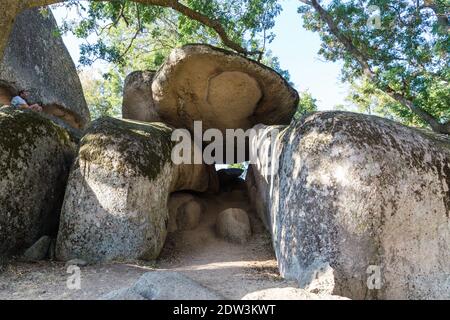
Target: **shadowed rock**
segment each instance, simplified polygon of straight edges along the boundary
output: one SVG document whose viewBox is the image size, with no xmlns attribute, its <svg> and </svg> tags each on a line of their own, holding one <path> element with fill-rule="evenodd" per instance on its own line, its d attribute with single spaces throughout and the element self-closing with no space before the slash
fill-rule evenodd
<svg viewBox="0 0 450 320">
<path fill-rule="evenodd" d="M 22 88 L 30 91 L 29 103 L 42 103 L 45 112 L 61 119 L 76 128 L 82 128 L 90 119 L 89 111 L 83 93 L 80 81 L 74 64 L 59 34 L 56 22 L 51 12 L 40 13 L 38 8 L 23 11 L 17 18 L 2 62 L 0 60 L 0 103 L 6 105 L 10 103 L 12 97 Z"/>
<path fill-rule="evenodd" d="M 296 110 L 298 102 L 298 93 L 275 71 L 256 62 L 245 58 L 237 54 L 206 45 L 187 45 L 173 51 L 154 77 L 152 88 L 155 107 L 162 120 L 178 128 L 187 128 L 193 130 L 193 120 L 203 120 L 203 130 L 210 128 L 217 128 L 223 130 L 227 128 L 240 128 L 247 129 L 258 123 L 271 124 L 288 124 Z"/>
<path fill-rule="evenodd" d="M 148 122 L 157 122 L 161 120 L 157 113 L 154 106 L 151 87 L 153 78 L 156 73 L 152 71 L 135 71 L 128 75 L 125 80 L 123 94 L 122 115 L 124 119 L 129 119 Z"/>
<path fill-rule="evenodd" d="M 273 152 L 279 163 L 272 176 L 267 169 L 268 158 L 261 157 L 257 165 L 253 165 L 253 184 L 259 192 L 253 194 L 253 200 L 265 203 L 256 207 L 270 229 L 281 275 L 286 278 L 297 280 L 301 288 L 315 287 L 323 291 L 328 282 L 332 293 L 353 298 L 404 299 L 444 299 L 449 297 L 450 248 L 450 143 L 433 134 L 426 134 L 383 118 L 344 112 L 320 112 L 292 124 L 278 138 Z M 326 277 L 328 281 L 318 281 L 321 273 Z"/>
<path fill-rule="evenodd" d="M 178 192 L 170 195 L 168 202 L 169 217 L 169 221 L 168 232 L 174 232 L 178 230 L 190 230 L 195 229 L 198 225 L 200 221 L 201 216 L 204 210 L 203 206 L 199 199 L 193 195 L 188 193 L 182 192 Z"/>
<path fill-rule="evenodd" d="M 50 245 L 52 240 L 51 238 L 47 236 L 42 236 L 38 241 L 25 251 L 22 257 L 21 256 L 21 261 L 26 261 L 28 262 L 44 260 L 48 255 Z"/>
<path fill-rule="evenodd" d="M 56 256 L 59 260 L 82 259 L 89 262 L 108 261 L 117 259 L 126 260 L 139 258 L 146 259 L 153 259 L 157 257 L 164 243 L 167 233 L 169 217 L 167 206 L 168 198 L 171 192 L 182 190 L 192 190 L 202 192 L 209 190 L 210 173 L 206 165 L 176 165 L 172 162 L 171 153 L 174 143 L 171 139 L 173 129 L 161 123 L 150 123 L 126 121 L 110 118 L 102 118 L 92 123 L 81 141 L 79 153 L 70 175 L 61 216 L 60 228 L 57 240 Z"/>
</svg>

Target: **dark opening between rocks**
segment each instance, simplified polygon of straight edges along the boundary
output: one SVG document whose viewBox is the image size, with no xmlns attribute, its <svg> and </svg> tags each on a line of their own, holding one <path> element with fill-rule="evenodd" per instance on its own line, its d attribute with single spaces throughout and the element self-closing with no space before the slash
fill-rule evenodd
<svg viewBox="0 0 450 320">
<path fill-rule="evenodd" d="M 82 129 L 82 121 L 78 115 L 71 111 L 59 105 L 55 104 L 45 104 L 41 106 L 43 107 L 43 112 L 50 115 L 58 118 L 68 124 L 71 128 Z M 16 90 L 14 88 L 10 87 L 6 84 L 2 84 L 0 87 L 0 106 L 9 106 Z"/>
</svg>

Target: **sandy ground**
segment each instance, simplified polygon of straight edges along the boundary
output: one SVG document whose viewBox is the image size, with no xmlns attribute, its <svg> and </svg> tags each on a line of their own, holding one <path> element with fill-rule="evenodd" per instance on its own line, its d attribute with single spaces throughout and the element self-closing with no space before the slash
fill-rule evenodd
<svg viewBox="0 0 450 320">
<path fill-rule="evenodd" d="M 231 192 L 224 192 L 218 196 L 203 195 L 202 199 L 207 207 L 199 227 L 194 230 L 174 233 L 169 235 L 162 253 L 159 259 L 151 262 L 137 261 L 129 263 L 114 263 L 99 265 L 90 265 L 81 268 L 81 289 L 67 289 L 66 282 L 70 276 L 64 263 L 47 261 L 32 263 L 10 262 L 0 274 L 0 299 L 96 299 L 110 291 L 130 286 L 144 273 L 157 269 L 177 271 L 184 274 L 228 299 L 240 299 L 249 293 L 264 289 L 285 287 L 293 284 L 282 280 L 279 275 L 274 254 L 271 245 L 270 236 L 249 206 L 244 192 L 238 190 Z M 233 207 L 248 210 L 252 225 L 253 234 L 249 242 L 244 245 L 232 244 L 216 237 L 214 226 L 216 216 L 221 210 Z"/>
</svg>

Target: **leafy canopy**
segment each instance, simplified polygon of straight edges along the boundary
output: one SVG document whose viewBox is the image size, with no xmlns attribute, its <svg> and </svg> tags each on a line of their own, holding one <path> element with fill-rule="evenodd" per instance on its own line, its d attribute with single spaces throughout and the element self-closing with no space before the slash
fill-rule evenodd
<svg viewBox="0 0 450 320">
<path fill-rule="evenodd" d="M 425 126 L 426 122 L 415 114 L 404 104 L 394 100 L 385 93 L 394 93 L 431 114 L 442 124 L 450 120 L 449 54 L 450 44 L 448 27 L 441 24 L 447 0 L 436 1 L 384 0 L 363 1 L 359 0 L 331 0 L 325 9 L 331 16 L 340 34 L 351 41 L 352 46 L 363 55 L 361 59 L 366 61 L 374 76 L 369 79 L 364 79 L 364 71 L 355 53 L 348 49 L 330 28 L 314 7 L 306 4 L 300 6 L 298 11 L 302 14 L 305 28 L 318 33 L 322 41 L 319 54 L 329 61 L 343 60 L 342 79 L 354 84 L 350 99 L 363 109 L 370 105 L 377 104 L 376 112 L 393 117 L 406 123 Z"/>
<path fill-rule="evenodd" d="M 88 2 L 70 1 L 62 5 L 77 11 L 77 18 L 65 21 L 61 28 L 61 32 L 71 32 L 84 41 L 80 48 L 80 65 L 86 69 L 99 60 L 107 63 L 105 68 L 102 68 L 103 80 L 98 76 L 99 72 L 85 72 L 82 76 L 87 101 L 94 118 L 105 115 L 120 115 L 123 84 L 126 75 L 135 70 L 157 70 L 172 49 L 188 43 L 205 43 L 220 47 L 226 48 L 215 31 L 169 8 L 139 4 L 131 1 L 120 0 L 107 2 Z M 220 22 L 231 39 L 250 51 L 264 51 L 261 62 L 273 68 L 289 80 L 289 73 L 281 69 L 277 58 L 265 49 L 266 44 L 273 40 L 274 35 L 270 30 L 274 25 L 274 19 L 281 11 L 281 5 L 275 0 L 190 0 L 182 2 L 192 9 Z"/>
</svg>

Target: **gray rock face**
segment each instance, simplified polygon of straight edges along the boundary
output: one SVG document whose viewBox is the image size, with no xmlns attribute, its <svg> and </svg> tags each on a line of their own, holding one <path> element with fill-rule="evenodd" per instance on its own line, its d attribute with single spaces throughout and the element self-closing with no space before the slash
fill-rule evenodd
<svg viewBox="0 0 450 320">
<path fill-rule="evenodd" d="M 141 123 L 108 118 L 103 118 L 92 123 L 81 141 L 79 153 L 70 175 L 62 211 L 56 251 L 57 259 L 66 261 L 75 258 L 79 258 L 89 262 L 136 259 L 152 259 L 157 257 L 165 241 L 169 218 L 167 206 L 168 197 L 171 192 L 182 190 L 206 191 L 209 186 L 209 172 L 205 165 L 175 165 L 171 159 L 171 152 L 174 144 L 171 140 L 172 129 L 161 123 Z"/>
<path fill-rule="evenodd" d="M 129 119 L 148 122 L 156 122 L 161 121 L 155 109 L 152 94 L 152 83 L 155 72 L 151 71 L 135 71 L 128 75 L 125 80 L 123 96 L 122 115 L 124 119 Z"/>
<path fill-rule="evenodd" d="M 402 299 L 444 299 L 449 297 L 450 291 L 450 157 L 450 145 L 447 141 L 378 117 L 342 112 L 322 112 L 309 116 L 303 121 L 294 123 L 279 135 L 272 156 L 280 160 L 274 174 L 265 169 L 269 158 L 260 158 L 260 163 L 253 165 L 254 184 L 261 193 L 259 201 L 265 202 L 260 215 L 266 220 L 271 232 L 281 274 L 287 279 L 296 279 L 302 288 L 307 288 L 323 274 L 329 279 L 331 274 L 334 281 L 319 282 L 317 287 L 324 289 L 322 285 L 331 284 L 333 294 L 356 298 Z"/>
<path fill-rule="evenodd" d="M 187 193 L 181 192 L 171 194 L 168 201 L 169 219 L 169 223 L 168 232 L 174 232 L 178 230 L 190 230 L 195 229 L 198 225 L 200 221 L 204 209 L 199 199 L 197 199 L 194 195 Z"/>
<path fill-rule="evenodd" d="M 44 104 L 44 112 L 51 114 L 69 123 L 72 127 L 81 128 L 90 120 L 89 111 L 87 107 L 78 75 L 74 64 L 60 36 L 56 34 L 57 24 L 51 12 L 45 15 L 40 13 L 38 9 L 33 9 L 25 11 L 18 16 L 6 50 L 4 58 L 0 65 L 0 104 L 9 104 L 12 97 L 19 89 L 25 89 L 30 91 L 29 103 L 38 102 Z"/>
<path fill-rule="evenodd" d="M 223 300 L 224 298 L 189 278 L 177 272 L 165 271 L 152 271 L 144 274 L 132 287 L 114 291 L 105 295 L 100 298 L 102 300 Z"/>
<path fill-rule="evenodd" d="M 247 242 L 251 234 L 251 229 L 250 222 L 249 218 L 247 214 L 244 210 L 237 208 L 229 208 L 219 213 L 217 217 L 216 225 L 216 229 L 219 236 L 231 242 L 237 243 L 241 244 Z"/>
<path fill-rule="evenodd" d="M 51 238 L 48 236 L 42 236 L 38 241 L 25 251 L 23 255 L 21 260 L 24 261 L 37 261 L 44 260 L 48 255 L 49 249 L 51 242 Z"/>
<path fill-rule="evenodd" d="M 61 205 L 70 167 L 75 151 L 75 147 L 70 141 L 68 133 L 64 130 L 38 114 L 30 111 L 17 111 L 9 109 L 3 109 L 0 113 L 0 191 L 0 244 L 0 256 L 20 253 L 32 245 L 43 235 L 51 235 L 56 233 Z"/>
<path fill-rule="evenodd" d="M 163 66 L 159 69 L 154 78 L 152 85 L 153 99 L 156 109 L 162 120 L 175 127 L 193 129 L 193 120 L 203 120 L 203 129 L 214 128 L 223 130 L 227 128 L 238 128 L 247 129 L 258 123 L 271 124 L 288 124 L 296 110 L 298 102 L 298 93 L 275 71 L 256 62 L 245 58 L 237 54 L 206 45 L 186 45 L 173 51 Z"/>
</svg>

